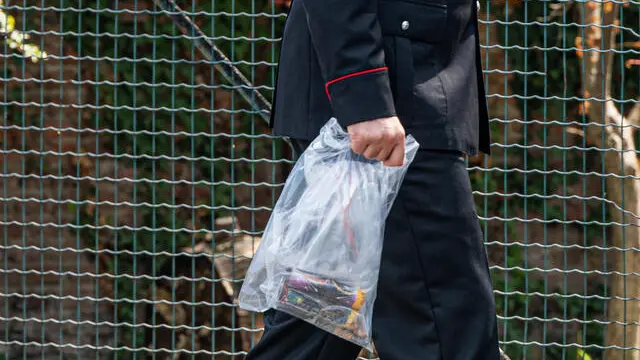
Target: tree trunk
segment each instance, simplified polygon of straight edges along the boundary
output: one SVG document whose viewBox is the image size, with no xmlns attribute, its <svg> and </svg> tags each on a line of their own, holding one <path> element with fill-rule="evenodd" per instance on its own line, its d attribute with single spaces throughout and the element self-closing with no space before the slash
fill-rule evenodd
<svg viewBox="0 0 640 360">
<path fill-rule="evenodd" d="M 602 1 L 583 3 L 579 5 L 585 20 L 590 26 L 584 28 L 584 51 L 581 56 L 583 68 L 582 80 L 585 98 L 590 99 L 584 104 L 590 124 L 588 128 L 588 137 L 594 140 L 600 148 L 608 149 L 605 154 L 605 168 L 608 176 L 606 180 L 607 197 L 616 204 L 610 209 L 611 219 L 615 224 L 612 229 L 612 240 L 608 247 L 608 257 L 612 259 L 613 268 L 606 271 L 610 287 L 607 319 L 606 344 L 609 348 L 605 352 L 605 359 L 640 360 L 640 304 L 637 300 L 640 296 L 640 232 L 638 216 L 640 210 L 640 169 L 635 151 L 633 124 L 637 124 L 640 117 L 640 107 L 637 103 L 626 118 L 617 108 L 611 97 L 612 75 L 616 30 L 613 26 L 616 22 L 620 4 Z M 595 124 L 604 124 L 604 128 Z"/>
</svg>

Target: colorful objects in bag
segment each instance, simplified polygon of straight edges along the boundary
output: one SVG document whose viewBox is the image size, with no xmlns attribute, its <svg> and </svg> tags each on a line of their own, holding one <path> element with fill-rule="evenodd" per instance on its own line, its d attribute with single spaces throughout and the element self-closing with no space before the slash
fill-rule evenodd
<svg viewBox="0 0 640 360">
<path fill-rule="evenodd" d="M 318 275 L 297 270 L 291 272 L 283 285 L 279 298 L 279 308 L 307 320 L 312 315 L 314 322 L 325 322 L 331 325 L 331 331 L 336 332 L 351 339 L 367 337 L 367 333 L 360 310 L 365 303 L 367 293 L 360 288 L 339 280 L 325 278 Z"/>
</svg>

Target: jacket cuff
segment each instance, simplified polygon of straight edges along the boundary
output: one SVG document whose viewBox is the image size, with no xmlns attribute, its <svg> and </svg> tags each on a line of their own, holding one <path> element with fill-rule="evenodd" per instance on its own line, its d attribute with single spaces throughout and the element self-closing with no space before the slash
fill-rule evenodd
<svg viewBox="0 0 640 360">
<path fill-rule="evenodd" d="M 346 75 L 330 81 L 325 85 L 325 89 L 330 101 L 335 115 L 338 121 L 344 128 L 355 123 L 387 117 L 395 116 L 396 113 L 388 75 L 388 69 L 384 67 L 362 71 Z"/>
</svg>

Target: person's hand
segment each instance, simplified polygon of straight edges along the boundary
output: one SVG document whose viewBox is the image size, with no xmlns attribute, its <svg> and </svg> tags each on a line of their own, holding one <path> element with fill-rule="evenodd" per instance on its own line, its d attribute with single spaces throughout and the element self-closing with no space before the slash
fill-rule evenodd
<svg viewBox="0 0 640 360">
<path fill-rule="evenodd" d="M 405 146 L 405 132 L 403 126 L 395 115 L 394 117 L 384 118 L 356 123 L 346 127 L 350 136 L 351 147 L 354 152 L 362 155 L 369 159 L 377 159 L 387 166 L 400 166 L 404 164 Z"/>
</svg>

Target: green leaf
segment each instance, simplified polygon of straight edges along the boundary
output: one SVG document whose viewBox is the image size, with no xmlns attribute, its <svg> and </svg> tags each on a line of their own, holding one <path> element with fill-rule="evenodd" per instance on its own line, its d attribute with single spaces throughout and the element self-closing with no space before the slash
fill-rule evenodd
<svg viewBox="0 0 640 360">
<path fill-rule="evenodd" d="M 577 360 L 593 360 L 593 359 L 587 352 L 582 349 L 577 349 Z"/>
</svg>

